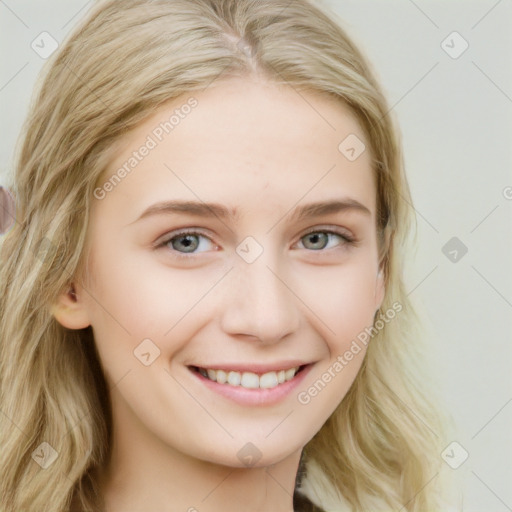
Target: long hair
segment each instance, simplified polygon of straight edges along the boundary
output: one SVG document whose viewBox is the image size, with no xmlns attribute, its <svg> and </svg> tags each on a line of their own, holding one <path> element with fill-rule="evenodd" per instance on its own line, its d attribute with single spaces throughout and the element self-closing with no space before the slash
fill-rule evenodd
<svg viewBox="0 0 512 512">
<path fill-rule="evenodd" d="M 360 511 L 377 510 L 377 499 L 388 509 L 421 512 L 437 510 L 444 438 L 444 420 L 427 393 L 421 370 L 417 328 L 419 319 L 406 292 L 402 274 L 407 242 L 414 212 L 404 169 L 399 133 L 385 99 L 368 63 L 332 15 L 312 0 L 105 0 L 97 3 L 44 65 L 17 148 L 12 191 L 16 201 L 16 225 L 2 238 L 0 264 L 0 512 L 66 512 L 103 510 L 96 473 L 109 459 L 112 421 L 108 387 L 98 357 L 91 328 L 70 331 L 57 323 L 51 307 L 73 279 L 86 273 L 86 232 L 94 192 L 121 138 L 164 103 L 183 94 L 204 89 L 219 77 L 261 75 L 275 83 L 291 85 L 298 91 L 317 91 L 348 105 L 364 129 L 371 146 L 377 195 L 377 232 L 387 291 L 379 315 L 401 306 L 392 320 L 379 318 L 383 327 L 373 329 L 362 366 L 351 388 L 327 422 L 304 448 L 305 473 L 297 492 L 305 493 L 317 504 Z"/>
</svg>

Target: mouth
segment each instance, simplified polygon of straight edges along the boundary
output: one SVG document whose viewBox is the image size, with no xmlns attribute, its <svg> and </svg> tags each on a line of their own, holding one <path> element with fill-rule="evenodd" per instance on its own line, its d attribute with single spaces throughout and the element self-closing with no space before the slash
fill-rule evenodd
<svg viewBox="0 0 512 512">
<path fill-rule="evenodd" d="M 292 380 L 307 367 L 311 365 L 305 364 L 300 366 L 262 373 L 251 372 L 249 371 L 245 372 L 227 369 L 222 369 L 204 368 L 196 366 L 189 366 L 190 370 L 201 375 L 203 377 L 208 380 L 224 386 L 244 388 L 249 390 L 268 389 L 276 388 Z"/>
</svg>

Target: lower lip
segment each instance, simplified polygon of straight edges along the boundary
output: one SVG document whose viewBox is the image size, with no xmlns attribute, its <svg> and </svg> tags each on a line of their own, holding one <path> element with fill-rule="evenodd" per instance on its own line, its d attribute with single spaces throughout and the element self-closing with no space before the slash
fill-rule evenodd
<svg viewBox="0 0 512 512">
<path fill-rule="evenodd" d="M 271 405 L 279 402 L 291 393 L 303 380 L 312 367 L 312 364 L 308 364 L 290 380 L 278 385 L 273 388 L 263 388 L 250 389 L 239 386 L 234 386 L 227 384 L 220 384 L 205 377 L 199 372 L 189 368 L 190 372 L 211 390 L 221 395 L 242 405 Z"/>
</svg>

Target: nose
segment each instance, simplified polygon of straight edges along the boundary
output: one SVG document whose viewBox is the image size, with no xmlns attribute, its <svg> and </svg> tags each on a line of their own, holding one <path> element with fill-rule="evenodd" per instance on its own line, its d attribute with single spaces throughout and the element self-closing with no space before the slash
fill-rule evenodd
<svg viewBox="0 0 512 512">
<path fill-rule="evenodd" d="M 286 272 L 276 263 L 276 259 L 266 256 L 270 251 L 264 251 L 262 255 L 255 261 L 250 264 L 238 258 L 224 285 L 225 289 L 221 306 L 221 327 L 227 334 L 237 337 L 243 336 L 256 338 L 261 342 L 267 344 L 277 343 L 286 336 L 294 332 L 298 329 L 300 318 L 300 312 L 298 308 L 297 298 Z"/>
</svg>

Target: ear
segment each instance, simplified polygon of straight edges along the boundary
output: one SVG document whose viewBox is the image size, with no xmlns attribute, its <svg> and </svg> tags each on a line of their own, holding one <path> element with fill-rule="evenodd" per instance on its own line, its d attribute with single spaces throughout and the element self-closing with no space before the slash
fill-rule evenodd
<svg viewBox="0 0 512 512">
<path fill-rule="evenodd" d="M 91 324 L 87 310 L 83 301 L 83 293 L 77 294 L 75 287 L 72 283 L 70 288 L 59 296 L 56 303 L 52 304 L 51 312 L 58 322 L 63 326 L 70 329 L 80 329 L 88 327 Z"/>
<path fill-rule="evenodd" d="M 374 297 L 375 299 L 374 307 L 376 312 L 380 307 L 384 298 L 386 289 L 385 286 L 385 280 L 383 268 L 379 268 L 376 276 Z"/>
</svg>

